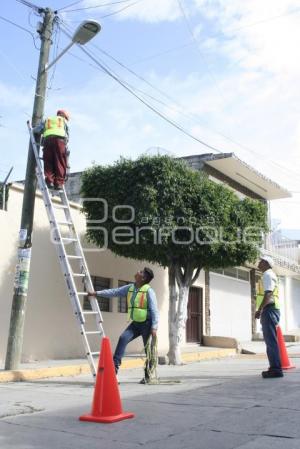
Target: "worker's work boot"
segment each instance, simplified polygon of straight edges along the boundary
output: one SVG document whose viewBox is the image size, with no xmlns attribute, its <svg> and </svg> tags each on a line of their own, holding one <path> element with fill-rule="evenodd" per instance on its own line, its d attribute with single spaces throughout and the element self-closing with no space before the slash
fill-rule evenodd
<svg viewBox="0 0 300 449">
<path fill-rule="evenodd" d="M 282 371 L 280 370 L 274 370 L 270 369 L 266 371 L 263 371 L 262 373 L 262 377 L 265 378 L 280 378 L 284 376 Z"/>
<path fill-rule="evenodd" d="M 145 377 L 144 378 L 143 377 L 139 383 L 142 384 L 149 384 L 150 383 L 150 379 Z"/>
<path fill-rule="evenodd" d="M 147 369 L 145 369 L 144 372 L 144 376 L 139 383 L 142 384 L 149 384 L 150 382 L 150 377 Z"/>
</svg>

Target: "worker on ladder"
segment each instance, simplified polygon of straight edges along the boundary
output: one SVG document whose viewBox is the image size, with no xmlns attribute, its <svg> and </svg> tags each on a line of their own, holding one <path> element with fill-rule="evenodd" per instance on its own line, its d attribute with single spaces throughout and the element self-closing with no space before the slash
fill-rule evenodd
<svg viewBox="0 0 300 449">
<path fill-rule="evenodd" d="M 49 189 L 59 189 L 63 186 L 67 176 L 68 164 L 68 159 L 69 153 L 67 147 L 69 136 L 68 122 L 69 120 L 69 113 L 65 110 L 59 109 L 56 116 L 50 116 L 41 124 L 34 128 L 34 133 L 42 133 L 42 137 L 44 168 L 45 181 Z"/>
</svg>

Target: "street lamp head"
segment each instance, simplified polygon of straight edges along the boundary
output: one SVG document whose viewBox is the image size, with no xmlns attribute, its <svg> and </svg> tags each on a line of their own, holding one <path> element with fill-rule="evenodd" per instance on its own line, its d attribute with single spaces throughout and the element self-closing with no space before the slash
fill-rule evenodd
<svg viewBox="0 0 300 449">
<path fill-rule="evenodd" d="M 101 26 L 97 21 L 91 20 L 87 20 L 82 22 L 76 30 L 73 37 L 66 32 L 65 33 L 72 39 L 68 46 L 49 64 L 46 64 L 45 67 L 44 72 L 47 72 L 66 52 L 75 44 L 85 45 L 88 42 L 101 30 Z"/>
<path fill-rule="evenodd" d="M 77 44 L 84 45 L 89 41 L 101 30 L 101 26 L 100 25 L 97 21 L 91 20 L 87 20 L 82 22 L 76 30 L 72 38 L 72 42 Z"/>
</svg>

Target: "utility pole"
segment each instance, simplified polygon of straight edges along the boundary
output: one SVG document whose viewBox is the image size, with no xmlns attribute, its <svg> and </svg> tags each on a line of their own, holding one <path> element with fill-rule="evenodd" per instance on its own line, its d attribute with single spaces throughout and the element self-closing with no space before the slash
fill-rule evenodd
<svg viewBox="0 0 300 449">
<path fill-rule="evenodd" d="M 23 201 L 20 232 L 19 234 L 18 261 L 16 267 L 14 291 L 11 313 L 9 333 L 5 365 L 5 370 L 13 370 L 18 369 L 21 358 L 21 353 L 22 349 L 26 306 L 31 256 L 33 223 L 36 186 L 35 168 L 36 163 L 31 143 L 29 143 L 26 174 Z M 45 99 L 47 86 L 47 72 L 45 68 L 48 63 L 55 15 L 51 9 L 47 8 L 40 8 L 38 11 L 44 15 L 44 19 L 39 29 L 41 44 L 34 102 L 32 118 L 32 126 L 35 126 L 43 119 Z"/>
</svg>

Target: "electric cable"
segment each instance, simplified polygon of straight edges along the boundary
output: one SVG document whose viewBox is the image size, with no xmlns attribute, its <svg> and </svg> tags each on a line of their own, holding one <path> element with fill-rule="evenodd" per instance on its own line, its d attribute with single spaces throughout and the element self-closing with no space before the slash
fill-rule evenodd
<svg viewBox="0 0 300 449">
<path fill-rule="evenodd" d="M 79 11 L 93 9 L 110 6 L 117 5 L 115 4 L 127 3 L 133 0 L 119 0 L 117 1 L 106 3 L 104 3 L 97 5 L 86 7 L 75 9 L 64 11 L 64 13 L 76 12 Z M 61 11 L 61 9 L 57 10 L 60 11 Z M 138 0 L 140 1 L 142 0 Z"/>
<path fill-rule="evenodd" d="M 192 28 L 188 19 L 185 11 L 180 0 L 177 0 L 178 5 L 182 16 L 186 24 L 188 31 L 191 36 L 203 62 L 206 67 L 207 72 L 211 78 L 215 86 L 220 97 L 224 100 L 223 94 L 222 93 L 220 89 L 216 78 L 210 68 L 196 38 Z"/>
<path fill-rule="evenodd" d="M 137 4 L 145 0 L 137 0 L 133 2 L 126 6 L 125 6 L 118 10 L 107 14 L 99 17 L 99 19 L 103 19 L 120 13 L 129 8 L 136 5 Z"/>
<path fill-rule="evenodd" d="M 60 33 L 59 20 L 57 16 L 56 17 L 54 20 L 54 30 L 53 49 L 54 47 L 53 54 L 53 59 L 55 59 L 58 53 L 58 49 L 60 37 Z M 46 88 L 49 90 L 53 89 L 52 88 L 52 84 L 53 84 L 56 72 L 56 63 L 55 66 L 52 72 L 49 82 L 49 87 Z"/>
<path fill-rule="evenodd" d="M 1 15 L 0 14 L 0 19 L 1 19 L 6 22 L 11 24 L 16 27 L 26 32 L 32 36 L 30 37 L 33 37 L 33 33 L 31 31 L 24 27 L 6 18 Z"/>
<path fill-rule="evenodd" d="M 57 12 L 63 11 L 64 10 L 72 6 L 74 6 L 78 4 L 83 2 L 85 0 L 79 0 L 77 1 L 76 1 L 70 4 L 66 5 L 65 6 L 58 9 L 57 8 Z"/>
<path fill-rule="evenodd" d="M 34 9 L 39 12 L 45 8 L 43 8 L 39 7 L 39 6 L 32 3 L 28 1 L 24 0 L 16 0 L 17 2 L 22 4 L 32 9 Z"/>
</svg>

